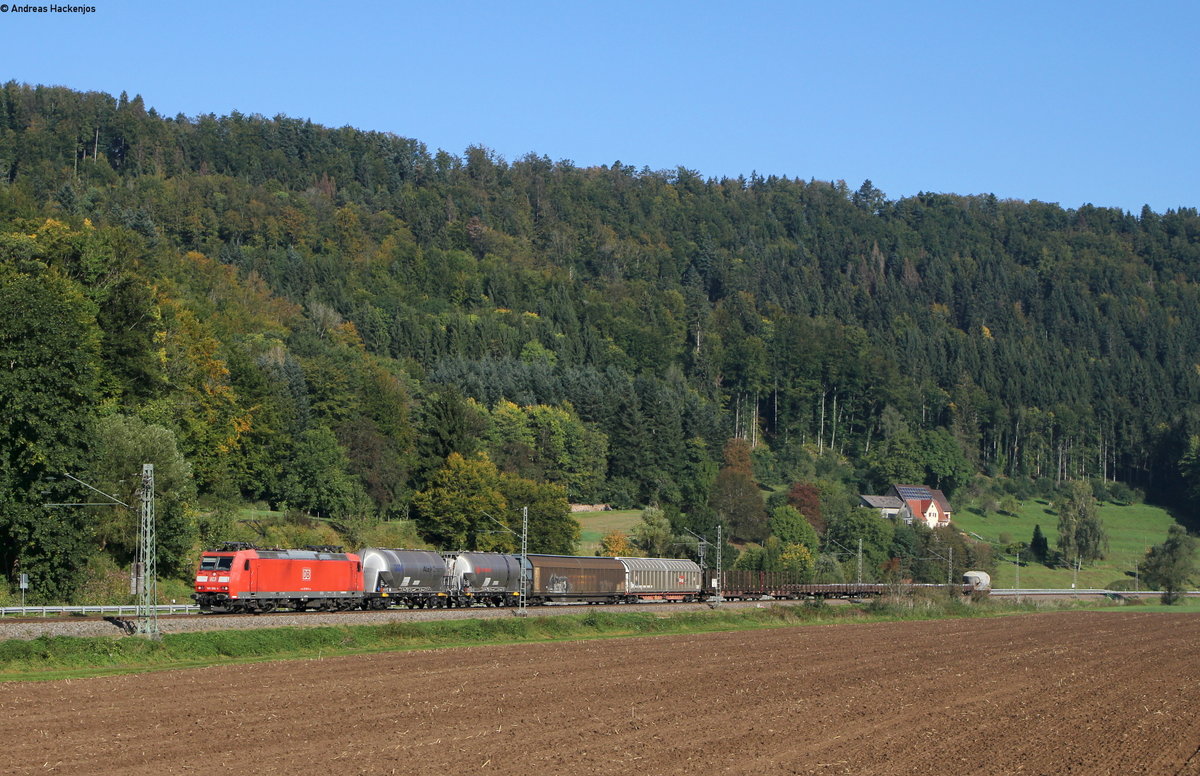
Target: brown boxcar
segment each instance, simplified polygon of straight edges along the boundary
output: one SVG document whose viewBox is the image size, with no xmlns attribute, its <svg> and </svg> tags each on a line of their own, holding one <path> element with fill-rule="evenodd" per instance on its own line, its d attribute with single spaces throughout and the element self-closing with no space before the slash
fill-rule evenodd
<svg viewBox="0 0 1200 776">
<path fill-rule="evenodd" d="M 527 556 L 530 569 L 529 603 L 539 603 L 553 601 L 597 601 L 606 602 L 623 600 L 625 593 L 626 567 L 616 558 L 600 557 L 564 556 L 531 554 Z"/>
</svg>

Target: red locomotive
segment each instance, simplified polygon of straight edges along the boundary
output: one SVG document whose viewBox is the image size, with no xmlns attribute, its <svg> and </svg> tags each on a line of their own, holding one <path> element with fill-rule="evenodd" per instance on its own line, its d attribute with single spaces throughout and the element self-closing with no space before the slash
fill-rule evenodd
<svg viewBox="0 0 1200 776">
<path fill-rule="evenodd" d="M 226 612 L 268 612 L 280 609 L 332 611 L 360 607 L 363 600 L 363 571 L 360 557 L 333 547 L 312 547 L 301 550 L 259 550 L 249 546 L 227 545 L 223 551 L 204 553 L 195 580 L 195 599 L 203 611 Z"/>
</svg>

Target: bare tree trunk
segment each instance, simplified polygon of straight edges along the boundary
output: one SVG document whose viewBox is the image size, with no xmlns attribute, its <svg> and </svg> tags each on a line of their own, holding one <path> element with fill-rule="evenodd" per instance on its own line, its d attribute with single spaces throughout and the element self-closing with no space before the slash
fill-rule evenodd
<svg viewBox="0 0 1200 776">
<path fill-rule="evenodd" d="M 826 392 L 823 390 L 821 398 L 819 430 L 818 435 L 818 451 L 823 453 L 823 436 L 824 426 L 825 406 Z"/>
<path fill-rule="evenodd" d="M 1020 413 L 1018 413 L 1012 441 L 1010 467 L 1009 475 L 1011 476 L 1015 473 L 1020 446 L 1019 443 L 1019 434 L 1021 419 Z"/>
<path fill-rule="evenodd" d="M 836 448 L 836 437 L 838 418 L 837 395 L 836 390 L 833 397 L 832 420 L 831 436 L 830 447 L 832 451 Z"/>
<path fill-rule="evenodd" d="M 759 392 L 756 388 L 753 410 L 751 414 L 751 427 L 750 432 L 752 449 L 757 446 L 758 419 L 759 405 Z"/>
</svg>

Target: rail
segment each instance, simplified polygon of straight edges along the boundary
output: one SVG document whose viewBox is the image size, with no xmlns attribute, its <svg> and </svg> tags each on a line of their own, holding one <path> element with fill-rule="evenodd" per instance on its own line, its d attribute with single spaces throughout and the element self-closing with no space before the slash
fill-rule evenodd
<svg viewBox="0 0 1200 776">
<path fill-rule="evenodd" d="M 0 617 L 19 616 L 17 617 L 76 615 L 85 616 L 89 615 L 110 616 L 136 616 L 139 608 L 133 604 L 114 606 L 46 606 L 0 607 Z M 160 614 L 195 613 L 199 611 L 199 606 L 194 604 L 163 604 L 152 607 Z"/>
</svg>

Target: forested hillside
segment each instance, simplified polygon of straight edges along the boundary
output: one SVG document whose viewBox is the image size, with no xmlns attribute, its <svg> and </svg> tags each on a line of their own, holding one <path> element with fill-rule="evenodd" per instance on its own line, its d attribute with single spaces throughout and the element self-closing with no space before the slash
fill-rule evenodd
<svg viewBox="0 0 1200 776">
<path fill-rule="evenodd" d="M 923 481 L 954 494 L 977 474 L 1018 482 L 1084 480 L 1125 483 L 1160 501 L 1178 501 L 1200 482 L 1200 217 L 1195 209 L 1138 213 L 937 193 L 892 200 L 872 186 L 756 176 L 713 181 L 685 168 L 656 172 L 619 163 L 592 169 L 533 155 L 509 162 L 478 146 L 459 157 L 392 134 L 325 127 L 283 116 L 160 116 L 140 99 L 7 83 L 0 96 L 0 569 L 30 569 L 39 595 L 68 597 L 88 558 L 99 549 L 124 562 L 132 545 L 132 520 L 43 504 L 82 500 L 64 472 L 127 496 L 144 450 L 170 475 L 160 508 L 165 569 L 180 571 L 200 544 L 220 539 L 237 505 L 252 502 L 333 518 L 346 535 L 378 517 L 412 516 L 428 541 L 446 546 L 508 546 L 511 536 L 446 516 L 482 512 L 511 521 L 511 507 L 534 504 L 537 549 L 571 551 L 579 529 L 563 516 L 566 502 L 659 505 L 674 525 L 709 530 L 720 519 L 742 539 L 762 541 L 770 531 L 766 516 L 738 506 L 748 486 L 809 483 L 829 512 L 848 509 L 845 493 L 880 491 L 893 481 Z"/>
</svg>

